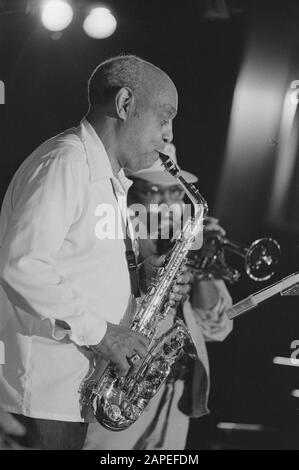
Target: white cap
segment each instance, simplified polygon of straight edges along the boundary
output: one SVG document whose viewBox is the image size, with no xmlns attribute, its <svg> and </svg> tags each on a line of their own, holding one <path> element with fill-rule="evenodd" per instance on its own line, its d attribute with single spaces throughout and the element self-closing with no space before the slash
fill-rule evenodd
<svg viewBox="0 0 299 470">
<path fill-rule="evenodd" d="M 125 173 L 128 178 L 136 178 L 151 182 L 160 185 L 173 185 L 178 183 L 178 180 L 167 171 L 164 168 L 162 164 L 160 158 L 149 168 L 133 172 L 129 170 L 125 170 Z M 173 144 L 167 143 L 163 151 L 167 155 L 168 155 L 177 163 L 175 148 Z M 193 174 L 184 170 L 180 170 L 180 175 L 189 183 L 194 183 L 198 181 L 198 178 Z"/>
</svg>

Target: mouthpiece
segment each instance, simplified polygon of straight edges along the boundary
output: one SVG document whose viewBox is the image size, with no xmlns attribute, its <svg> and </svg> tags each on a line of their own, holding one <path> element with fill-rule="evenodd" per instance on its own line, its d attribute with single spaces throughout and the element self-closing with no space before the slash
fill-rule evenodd
<svg viewBox="0 0 299 470">
<path fill-rule="evenodd" d="M 164 166 L 165 170 L 169 172 L 172 176 L 176 177 L 180 171 L 178 167 L 174 161 L 167 155 L 163 154 L 164 153 L 159 152 L 159 156 L 163 166 Z"/>
<path fill-rule="evenodd" d="M 208 205 L 206 201 L 202 196 L 196 186 L 191 183 L 187 183 L 182 174 L 179 168 L 175 162 L 168 156 L 160 152 L 159 151 L 159 156 L 163 166 L 166 172 L 167 171 L 178 180 L 194 205 L 194 207 L 199 204 L 203 206 L 204 212 L 203 217 L 206 217 L 208 210 Z"/>
</svg>

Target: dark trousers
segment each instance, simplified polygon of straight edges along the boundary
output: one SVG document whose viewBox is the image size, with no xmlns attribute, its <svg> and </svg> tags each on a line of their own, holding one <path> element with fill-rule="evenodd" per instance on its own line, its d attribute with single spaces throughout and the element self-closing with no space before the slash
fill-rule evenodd
<svg viewBox="0 0 299 470">
<path fill-rule="evenodd" d="M 70 422 L 51 420 L 26 417 L 18 414 L 12 414 L 26 429 L 26 435 L 23 437 L 14 439 L 21 445 L 32 448 L 47 450 L 82 450 L 85 440 L 88 428 L 88 423 L 74 422 Z"/>
</svg>

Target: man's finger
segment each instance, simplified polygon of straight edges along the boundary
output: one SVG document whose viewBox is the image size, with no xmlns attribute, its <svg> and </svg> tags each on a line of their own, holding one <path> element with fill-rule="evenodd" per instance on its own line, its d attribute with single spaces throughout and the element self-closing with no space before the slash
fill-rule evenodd
<svg viewBox="0 0 299 470">
<path fill-rule="evenodd" d="M 170 300 L 174 302 L 175 303 L 176 303 L 180 302 L 182 298 L 182 294 L 178 294 L 172 293 L 170 295 Z"/>
<path fill-rule="evenodd" d="M 148 353 L 148 348 L 144 347 L 143 344 L 136 342 L 135 346 L 134 348 L 136 353 L 142 358 L 146 357 Z"/>
<path fill-rule="evenodd" d="M 211 223 L 216 223 L 216 225 L 219 221 L 220 220 L 216 218 L 211 216 L 207 216 L 204 220 L 204 225 Z"/>
<path fill-rule="evenodd" d="M 126 358 L 119 358 L 117 362 L 115 362 L 116 366 L 116 370 L 119 375 L 124 377 L 125 376 L 126 376 L 130 368 L 130 364 L 128 362 Z"/>
<path fill-rule="evenodd" d="M 212 231 L 218 232 L 222 235 L 224 236 L 226 233 L 226 232 L 222 227 L 217 224 L 210 224 L 206 226 L 205 225 L 204 230 L 205 232 Z"/>
<path fill-rule="evenodd" d="M 182 274 L 178 277 L 177 282 L 179 284 L 186 284 L 191 282 L 192 276 L 190 273 L 190 272 L 187 271 L 186 273 Z"/>
<path fill-rule="evenodd" d="M 153 255 L 151 256 L 144 261 L 147 262 L 154 267 L 158 267 L 162 265 L 165 261 L 166 255 L 159 256 L 155 255 Z"/>
<path fill-rule="evenodd" d="M 139 341 L 137 342 L 143 346 L 143 347 L 147 349 L 149 344 L 149 339 L 147 338 L 143 335 L 139 333 L 135 332 L 133 332 L 134 334 L 134 340 L 136 339 L 135 343 L 137 341 Z"/>
<path fill-rule="evenodd" d="M 182 294 L 180 295 L 188 293 L 191 289 L 191 288 L 190 284 L 177 284 L 179 285 L 175 285 L 171 293 Z"/>
</svg>

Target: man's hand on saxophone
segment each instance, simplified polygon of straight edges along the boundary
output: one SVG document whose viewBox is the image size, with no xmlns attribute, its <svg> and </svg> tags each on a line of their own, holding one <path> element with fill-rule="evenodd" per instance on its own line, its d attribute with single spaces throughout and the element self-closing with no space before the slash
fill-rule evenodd
<svg viewBox="0 0 299 470">
<path fill-rule="evenodd" d="M 117 373 L 122 376 L 126 376 L 129 371 L 132 367 L 136 367 L 140 364 L 141 360 L 147 356 L 149 341 L 142 335 L 131 330 L 126 327 L 107 322 L 107 330 L 105 335 L 99 344 L 89 346 L 93 351 L 103 357 L 104 359 L 112 361 L 116 366 Z M 173 307 L 185 299 L 191 288 L 192 275 L 184 267 L 184 272 L 180 275 L 169 296 L 169 305 Z M 157 271 L 163 264 L 166 256 L 161 256 L 153 255 L 146 259 L 142 264 L 142 268 L 140 274 L 140 278 L 142 287 L 145 291 L 152 282 Z"/>
<path fill-rule="evenodd" d="M 99 344 L 91 346 L 90 347 L 94 352 L 101 355 L 104 359 L 112 361 L 116 366 L 117 373 L 122 376 L 125 376 L 133 365 L 135 366 L 147 355 L 149 342 L 144 336 L 125 327 L 107 322 L 107 330 L 105 335 Z M 139 360 L 133 363 L 129 358 L 139 358 Z"/>
<path fill-rule="evenodd" d="M 184 302 L 187 298 L 187 296 L 191 289 L 193 276 L 190 272 L 187 267 L 184 267 L 183 270 L 184 272 L 178 277 L 177 282 L 174 286 L 172 292 L 170 293 L 169 300 L 169 305 L 174 306 L 181 302 Z"/>
<path fill-rule="evenodd" d="M 165 255 L 160 256 L 156 255 L 151 255 L 142 262 L 139 269 L 140 281 L 140 286 L 144 294 L 152 284 L 152 283 L 158 270 L 162 267 L 165 260 Z M 187 267 L 183 267 L 183 273 L 179 277 L 176 284 L 173 287 L 171 292 L 169 296 L 169 302 L 171 306 L 174 306 L 176 302 L 180 302 L 184 300 L 191 289 L 192 275 L 189 271 Z"/>
</svg>

